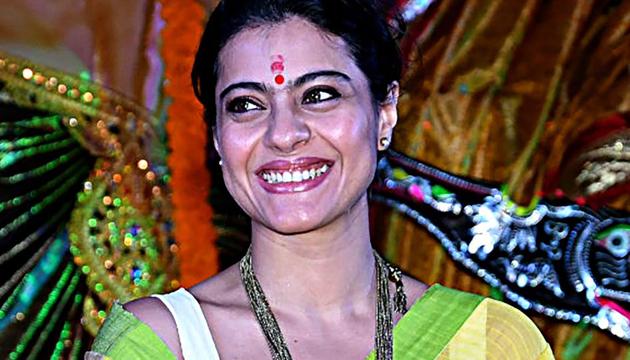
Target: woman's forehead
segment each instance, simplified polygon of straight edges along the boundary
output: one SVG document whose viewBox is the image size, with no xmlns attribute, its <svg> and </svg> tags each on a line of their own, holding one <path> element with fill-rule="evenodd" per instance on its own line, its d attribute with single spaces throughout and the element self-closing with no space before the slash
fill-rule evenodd
<svg viewBox="0 0 630 360">
<path fill-rule="evenodd" d="M 282 68 L 283 76 L 296 77 L 303 73 L 323 69 L 335 69 L 347 72 L 359 71 L 344 41 L 339 37 L 326 33 L 311 23 L 300 18 L 292 18 L 278 24 L 264 25 L 243 30 L 230 39 L 219 54 L 218 82 L 243 81 L 263 81 L 277 74 L 278 69 Z M 278 60 L 282 60 L 282 67 L 278 66 Z"/>
</svg>

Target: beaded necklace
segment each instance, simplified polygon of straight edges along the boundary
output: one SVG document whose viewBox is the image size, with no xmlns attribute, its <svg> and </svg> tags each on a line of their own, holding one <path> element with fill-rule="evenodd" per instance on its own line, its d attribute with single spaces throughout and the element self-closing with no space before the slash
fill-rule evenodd
<svg viewBox="0 0 630 360">
<path fill-rule="evenodd" d="M 392 309 L 389 298 L 388 276 L 396 285 L 396 294 L 394 298 L 394 310 L 401 313 L 406 312 L 406 298 L 403 288 L 401 271 L 386 263 L 384 259 L 374 251 L 376 270 L 377 292 L 375 344 L 377 360 L 391 360 L 393 356 L 393 338 L 392 334 L 393 324 Z M 251 246 L 240 262 L 240 269 L 241 279 L 244 286 L 253 311 L 266 339 L 273 360 L 291 360 L 292 358 L 276 319 L 270 307 L 262 288 L 253 271 L 251 251 Z"/>
</svg>

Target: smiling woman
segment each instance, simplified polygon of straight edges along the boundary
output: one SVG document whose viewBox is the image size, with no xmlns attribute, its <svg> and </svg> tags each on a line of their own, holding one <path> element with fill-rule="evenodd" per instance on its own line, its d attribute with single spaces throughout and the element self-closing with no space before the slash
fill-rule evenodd
<svg viewBox="0 0 630 360">
<path fill-rule="evenodd" d="M 223 161 L 224 180 L 229 191 L 239 204 L 254 221 L 253 226 L 263 232 L 271 231 L 286 234 L 300 233 L 301 243 L 321 243 L 321 231 L 343 232 L 360 230 L 350 224 L 363 216 L 367 209 L 366 189 L 374 176 L 378 138 L 389 138 L 396 121 L 395 101 L 381 102 L 373 99 L 367 77 L 355 63 L 349 50 L 341 38 L 327 35 L 310 22 L 299 17 L 292 17 L 271 27 L 258 27 L 240 31 L 221 49 L 216 89 L 221 89 L 216 101 L 216 123 L 213 133 L 217 150 Z M 268 64 L 278 55 L 285 59 L 282 75 L 286 80 L 282 85 L 276 82 Z M 393 79 L 391 87 L 392 100 L 397 96 L 397 86 Z M 297 242 L 296 235 L 282 240 Z M 362 233 L 345 235 L 354 237 L 366 235 Z"/>
<path fill-rule="evenodd" d="M 232 196 L 252 220 L 252 245 L 241 262 L 190 289 L 139 300 L 114 308 L 95 343 L 93 357 L 98 353 L 117 358 L 254 359 L 358 359 L 370 356 L 379 359 L 452 359 L 520 354 L 525 358 L 551 357 L 548 347 L 529 319 L 509 306 L 435 286 L 429 288 L 386 263 L 371 247 L 369 231 L 367 189 L 375 174 L 377 153 L 388 147 L 397 119 L 396 107 L 401 61 L 391 27 L 379 6 L 368 1 L 313 0 L 309 1 L 228 0 L 221 2 L 209 20 L 199 48 L 193 72 L 197 95 L 207 110 L 205 114 L 217 153 L 221 157 L 224 181 Z"/>
</svg>

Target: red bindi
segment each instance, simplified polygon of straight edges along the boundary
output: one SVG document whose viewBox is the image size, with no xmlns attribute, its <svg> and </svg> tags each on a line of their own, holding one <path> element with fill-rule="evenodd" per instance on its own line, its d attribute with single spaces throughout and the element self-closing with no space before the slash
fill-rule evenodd
<svg viewBox="0 0 630 360">
<path fill-rule="evenodd" d="M 284 59 L 282 55 L 273 55 L 272 58 L 271 70 L 274 75 L 274 80 L 277 85 L 281 85 L 284 83 L 285 79 L 283 75 L 281 74 L 284 70 L 285 69 L 284 64 Z"/>
</svg>

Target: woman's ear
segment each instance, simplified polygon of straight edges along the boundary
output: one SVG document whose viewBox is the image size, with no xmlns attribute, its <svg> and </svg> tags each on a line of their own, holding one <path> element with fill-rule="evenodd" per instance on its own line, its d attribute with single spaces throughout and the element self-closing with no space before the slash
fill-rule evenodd
<svg viewBox="0 0 630 360">
<path fill-rule="evenodd" d="M 217 127 L 213 125 L 212 130 L 213 144 L 216 151 L 220 158 L 222 158 L 222 153 L 220 149 L 219 142 L 218 143 Z"/>
<path fill-rule="evenodd" d="M 398 118 L 397 109 L 397 105 L 399 94 L 399 83 L 395 81 L 388 86 L 387 98 L 379 105 L 379 114 L 377 146 L 378 150 L 381 151 L 386 150 L 391 141 L 393 130 L 396 125 Z"/>
</svg>

